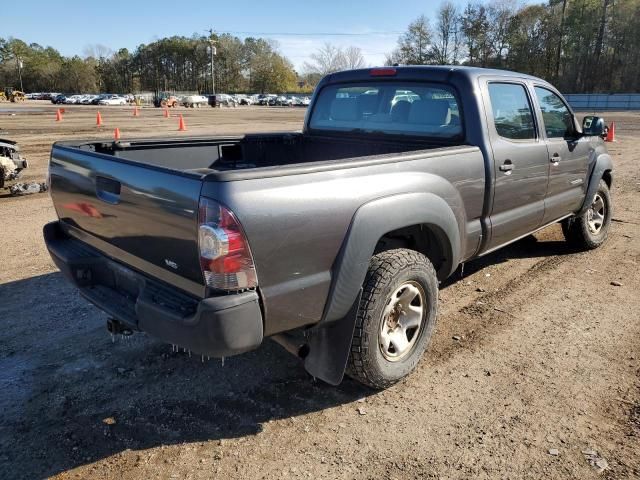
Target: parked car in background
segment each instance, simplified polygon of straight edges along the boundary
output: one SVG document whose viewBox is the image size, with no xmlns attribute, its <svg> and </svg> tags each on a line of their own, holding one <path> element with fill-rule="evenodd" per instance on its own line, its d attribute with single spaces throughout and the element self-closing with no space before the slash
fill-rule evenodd
<svg viewBox="0 0 640 480">
<path fill-rule="evenodd" d="M 126 105 L 127 103 L 126 99 L 124 97 L 117 95 L 108 95 L 99 100 L 98 104 L 101 105 Z"/>
<path fill-rule="evenodd" d="M 54 104 L 64 104 L 66 100 L 67 97 L 63 94 L 57 94 L 51 98 L 51 103 Z"/>
<path fill-rule="evenodd" d="M 275 105 L 280 106 L 291 106 L 293 103 L 293 98 L 282 95 L 277 97 L 275 103 Z"/>
<path fill-rule="evenodd" d="M 191 108 L 205 106 L 208 104 L 208 97 L 201 95 L 186 95 L 181 99 L 180 103 L 186 107 Z"/>
<path fill-rule="evenodd" d="M 96 95 L 96 97 L 91 100 L 91 104 L 94 105 L 98 105 L 100 101 L 101 100 L 109 96 L 107 95 L 109 94 L 98 94 L 100 95 Z"/>
<path fill-rule="evenodd" d="M 277 95 L 271 94 L 262 94 L 259 98 L 259 102 L 258 100 L 259 105 L 265 105 L 263 106 L 271 105 L 275 105 L 275 101 L 277 97 Z"/>
<path fill-rule="evenodd" d="M 82 96 L 77 94 L 75 95 L 67 96 L 64 102 L 66 104 L 77 104 L 80 100 Z"/>
<path fill-rule="evenodd" d="M 238 104 L 237 100 L 232 96 L 227 94 L 216 94 L 216 102 L 217 106 L 219 106 L 236 107 Z"/>
</svg>

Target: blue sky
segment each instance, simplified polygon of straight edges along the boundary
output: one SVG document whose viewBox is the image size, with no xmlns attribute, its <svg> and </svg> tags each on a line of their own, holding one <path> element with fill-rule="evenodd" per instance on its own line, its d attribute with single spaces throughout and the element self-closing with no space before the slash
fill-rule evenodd
<svg viewBox="0 0 640 480">
<path fill-rule="evenodd" d="M 361 48 L 369 65 L 382 64 L 385 54 L 394 48 L 399 32 L 405 30 L 408 24 L 422 13 L 433 19 L 440 2 L 406 0 L 393 2 L 388 0 L 313 0 L 281 1 L 277 2 L 240 0 L 223 2 L 146 0 L 125 2 L 117 0 L 104 2 L 69 0 L 63 2 L 32 0 L 20 15 L 13 15 L 11 21 L 4 22 L 0 31 L 2 37 L 10 36 L 56 48 L 66 55 L 82 55 L 87 45 L 102 44 L 115 50 L 124 47 L 133 50 L 136 46 L 164 36 L 202 34 L 210 27 L 219 32 L 262 32 L 274 34 L 258 36 L 271 38 L 277 41 L 281 52 L 299 68 L 313 51 L 327 41 L 340 46 L 354 45 Z M 327 36 L 310 34 L 331 32 L 368 34 L 353 36 Z M 462 8 L 468 0 L 453 0 Z M 305 35 L 281 35 L 277 33 L 301 33 Z M 236 33 L 240 38 L 250 34 Z M 368 32 L 385 32 L 373 34 Z"/>
</svg>

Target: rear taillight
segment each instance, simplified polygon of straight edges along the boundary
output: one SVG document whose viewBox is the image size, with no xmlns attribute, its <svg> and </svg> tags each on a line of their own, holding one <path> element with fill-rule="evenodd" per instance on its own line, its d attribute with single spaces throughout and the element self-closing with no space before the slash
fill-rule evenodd
<svg viewBox="0 0 640 480">
<path fill-rule="evenodd" d="M 201 266 L 206 284 L 211 288 L 229 291 L 235 291 L 253 288 L 257 286 L 257 279 L 255 267 L 248 243 L 241 226 L 231 211 L 214 201 L 203 197 L 200 202 L 199 217 L 199 233 L 198 238 Z"/>
</svg>

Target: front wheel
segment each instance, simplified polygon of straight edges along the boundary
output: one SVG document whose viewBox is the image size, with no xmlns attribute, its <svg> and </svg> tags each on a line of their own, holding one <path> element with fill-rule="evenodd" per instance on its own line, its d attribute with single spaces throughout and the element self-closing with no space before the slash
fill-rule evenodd
<svg viewBox="0 0 640 480">
<path fill-rule="evenodd" d="M 597 248 L 604 243 L 607 238 L 612 216 L 612 206 L 609 188 L 604 180 L 600 180 L 598 187 L 589 207 L 585 213 L 578 217 L 570 217 L 562 222 L 562 230 L 566 240 L 572 246 L 580 250 L 588 250 Z"/>
<path fill-rule="evenodd" d="M 387 388 L 400 380 L 414 370 L 429 342 L 436 324 L 438 289 L 436 273 L 430 261 L 423 255 L 413 250 L 397 249 L 380 253 L 372 257 L 365 281 L 354 333 L 347 370 L 347 374 L 359 382 L 377 389 Z"/>
</svg>

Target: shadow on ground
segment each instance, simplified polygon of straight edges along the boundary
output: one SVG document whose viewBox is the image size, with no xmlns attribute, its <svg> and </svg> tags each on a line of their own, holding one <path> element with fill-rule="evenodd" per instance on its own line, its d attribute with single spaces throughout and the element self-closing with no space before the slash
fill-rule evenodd
<svg viewBox="0 0 640 480">
<path fill-rule="evenodd" d="M 464 265 L 464 269 L 462 272 L 462 267 L 458 267 L 457 271 L 450 277 L 441 283 L 440 287 L 445 288 L 459 281 L 462 277 L 469 276 L 489 266 L 506 262 L 513 259 L 524 258 L 539 258 L 553 256 L 559 256 L 577 253 L 563 240 L 539 240 L 535 235 L 530 235 L 513 244 L 500 249 L 492 253 L 474 260 Z"/>
<path fill-rule="evenodd" d="M 113 343 L 104 326 L 106 316 L 90 305 L 56 272 L 0 285 L 0 312 L 4 333 L 0 351 L 0 404 L 0 470 L 5 478 L 33 478 L 53 475 L 128 449 L 146 449 L 164 445 L 232 438 L 259 433 L 264 423 L 274 419 L 288 418 L 348 403 L 373 392 L 347 379 L 337 389 L 314 381 L 304 372 L 296 359 L 271 342 L 266 342 L 259 350 L 221 362 L 178 352 L 141 334 Z M 526 240 L 467 265 L 465 275 L 510 258 L 547 256 L 570 253 L 563 242 Z M 455 283 L 456 276 L 443 287 Z"/>
<path fill-rule="evenodd" d="M 373 392 L 349 380 L 335 389 L 313 379 L 304 372 L 295 358 L 270 341 L 254 352 L 226 359 L 224 367 L 219 359 L 208 359 L 182 352 L 173 352 L 171 347 L 157 342 L 142 334 L 113 342 L 104 325 L 107 317 L 81 298 L 58 272 L 0 285 L 0 311 L 4 332 L 0 353 L 0 463 L 1 478 L 34 478 L 50 476 L 128 449 L 146 449 L 162 445 L 240 437 L 260 432 L 264 423 L 274 419 L 287 418 L 351 402 Z"/>
</svg>

